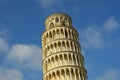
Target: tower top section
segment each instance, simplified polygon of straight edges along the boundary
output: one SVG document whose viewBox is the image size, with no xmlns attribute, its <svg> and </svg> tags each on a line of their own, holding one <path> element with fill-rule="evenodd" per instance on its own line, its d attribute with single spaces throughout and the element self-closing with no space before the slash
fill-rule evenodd
<svg viewBox="0 0 120 80">
<path fill-rule="evenodd" d="M 46 30 L 50 29 L 54 27 L 58 27 L 63 26 L 67 27 L 68 26 L 72 26 L 72 20 L 70 16 L 66 14 L 62 13 L 57 13 L 50 15 L 46 20 L 45 22 Z"/>
</svg>

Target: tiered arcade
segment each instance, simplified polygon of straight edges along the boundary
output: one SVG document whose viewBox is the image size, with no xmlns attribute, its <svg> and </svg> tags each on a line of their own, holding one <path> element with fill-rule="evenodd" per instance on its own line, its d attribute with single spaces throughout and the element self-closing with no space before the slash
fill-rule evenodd
<svg viewBox="0 0 120 80">
<path fill-rule="evenodd" d="M 43 67 L 43 80 L 87 80 L 87 72 L 85 68 L 84 67 L 84 58 L 81 53 L 81 48 L 79 42 L 78 36 L 78 32 L 73 28 L 72 23 L 72 19 L 66 14 L 60 13 L 56 13 L 51 15 L 47 18 L 45 23 L 46 29 L 42 36 L 42 55 L 43 59 L 42 63 Z"/>
</svg>

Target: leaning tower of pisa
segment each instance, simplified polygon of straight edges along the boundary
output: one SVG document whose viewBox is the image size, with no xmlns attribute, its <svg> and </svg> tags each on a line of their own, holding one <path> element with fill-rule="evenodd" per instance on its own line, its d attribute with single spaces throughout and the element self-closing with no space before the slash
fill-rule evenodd
<svg viewBox="0 0 120 80">
<path fill-rule="evenodd" d="M 84 58 L 82 54 L 81 53 L 81 48 L 79 42 L 78 33 L 74 27 L 72 25 L 72 21 L 71 17 L 66 14 L 62 13 L 55 13 L 57 14 L 53 14 L 48 17 L 45 22 L 46 29 L 43 34 L 42 37 L 42 55 L 43 61 L 42 59 L 43 73 L 43 80 L 87 80 L 87 72 L 85 68 L 84 67 Z"/>
</svg>

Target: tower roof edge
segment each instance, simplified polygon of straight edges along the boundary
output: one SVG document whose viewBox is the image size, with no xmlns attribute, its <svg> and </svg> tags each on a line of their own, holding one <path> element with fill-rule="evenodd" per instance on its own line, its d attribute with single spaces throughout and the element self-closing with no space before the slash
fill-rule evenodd
<svg viewBox="0 0 120 80">
<path fill-rule="evenodd" d="M 67 17 L 72 21 L 71 17 L 67 14 L 65 13 L 54 13 L 52 14 L 46 18 L 45 23 L 46 26 L 47 24 L 51 19 L 51 18 L 61 16 Z"/>
</svg>

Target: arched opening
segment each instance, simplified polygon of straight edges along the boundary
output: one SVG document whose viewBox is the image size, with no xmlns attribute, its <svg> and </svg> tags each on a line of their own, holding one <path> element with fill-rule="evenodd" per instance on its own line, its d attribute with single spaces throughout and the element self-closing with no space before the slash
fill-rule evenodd
<svg viewBox="0 0 120 80">
<path fill-rule="evenodd" d="M 66 43 L 67 47 L 68 52 L 70 48 L 68 40 Z"/>
<path fill-rule="evenodd" d="M 58 67 L 59 63 L 58 60 L 58 56 L 56 54 L 55 59 L 55 67 Z"/>
<path fill-rule="evenodd" d="M 61 80 L 65 80 L 65 71 L 63 70 L 61 70 Z"/>
<path fill-rule="evenodd" d="M 54 23 L 50 23 L 50 28 L 53 28 L 54 27 Z"/>
<path fill-rule="evenodd" d="M 57 45 L 58 44 L 54 43 L 54 50 L 52 50 L 56 52 L 57 50 Z"/>
<path fill-rule="evenodd" d="M 73 45 L 71 41 L 71 50 L 73 50 Z"/>
<path fill-rule="evenodd" d="M 52 80 L 51 74 L 49 74 L 49 80 Z"/>
<path fill-rule="evenodd" d="M 60 71 L 57 71 L 56 76 L 57 74 L 56 78 L 57 76 L 57 80 L 61 80 L 60 77 Z"/>
<path fill-rule="evenodd" d="M 51 67 L 50 58 L 49 60 L 48 58 L 48 71 Z"/>
<path fill-rule="evenodd" d="M 55 30 L 53 30 L 53 39 L 55 39 Z"/>
<path fill-rule="evenodd" d="M 57 23 L 59 22 L 59 18 L 57 16 L 55 19 L 56 24 Z"/>
<path fill-rule="evenodd" d="M 66 28 L 65 31 L 65 37 L 68 38 L 68 34 Z"/>
<path fill-rule="evenodd" d="M 70 76 L 69 69 L 66 69 L 66 80 L 70 80 Z"/>
<path fill-rule="evenodd" d="M 62 26 L 66 26 L 65 21 L 62 21 Z"/>
<path fill-rule="evenodd" d="M 60 55 L 60 66 L 64 65 L 63 64 L 63 57 L 64 56 Z"/>
<path fill-rule="evenodd" d="M 80 66 L 80 63 L 78 55 L 77 56 L 77 65 Z"/>
<path fill-rule="evenodd" d="M 63 21 L 63 17 L 61 15 L 60 20 L 61 21 Z"/>
<path fill-rule="evenodd" d="M 71 68 L 72 80 L 75 80 L 75 76 L 73 68 L 72 70 Z"/>
<path fill-rule="evenodd" d="M 64 52 L 65 48 L 65 43 L 66 42 L 62 41 L 62 49 Z"/>
<path fill-rule="evenodd" d="M 64 37 L 64 33 L 62 27 L 60 31 L 61 31 L 61 36 L 59 37 L 63 38 Z"/>
<path fill-rule="evenodd" d="M 76 76 L 76 80 L 80 80 L 79 77 L 78 70 L 76 68 L 75 72 Z"/>
<path fill-rule="evenodd" d="M 58 51 L 61 51 L 61 44 L 62 43 L 58 42 Z"/>
<path fill-rule="evenodd" d="M 52 65 L 51 63 L 52 67 L 53 69 L 54 67 L 54 58 L 52 56 L 51 61 Z"/>
<path fill-rule="evenodd" d="M 74 65 L 76 65 L 76 61 L 75 54 L 73 54 L 73 59 Z"/>
<path fill-rule="evenodd" d="M 72 58 L 70 53 L 69 55 L 69 63 L 71 66 L 72 62 Z"/>
<path fill-rule="evenodd" d="M 67 54 L 64 54 L 64 57 L 65 65 L 67 65 L 67 59 L 68 61 Z"/>
</svg>

